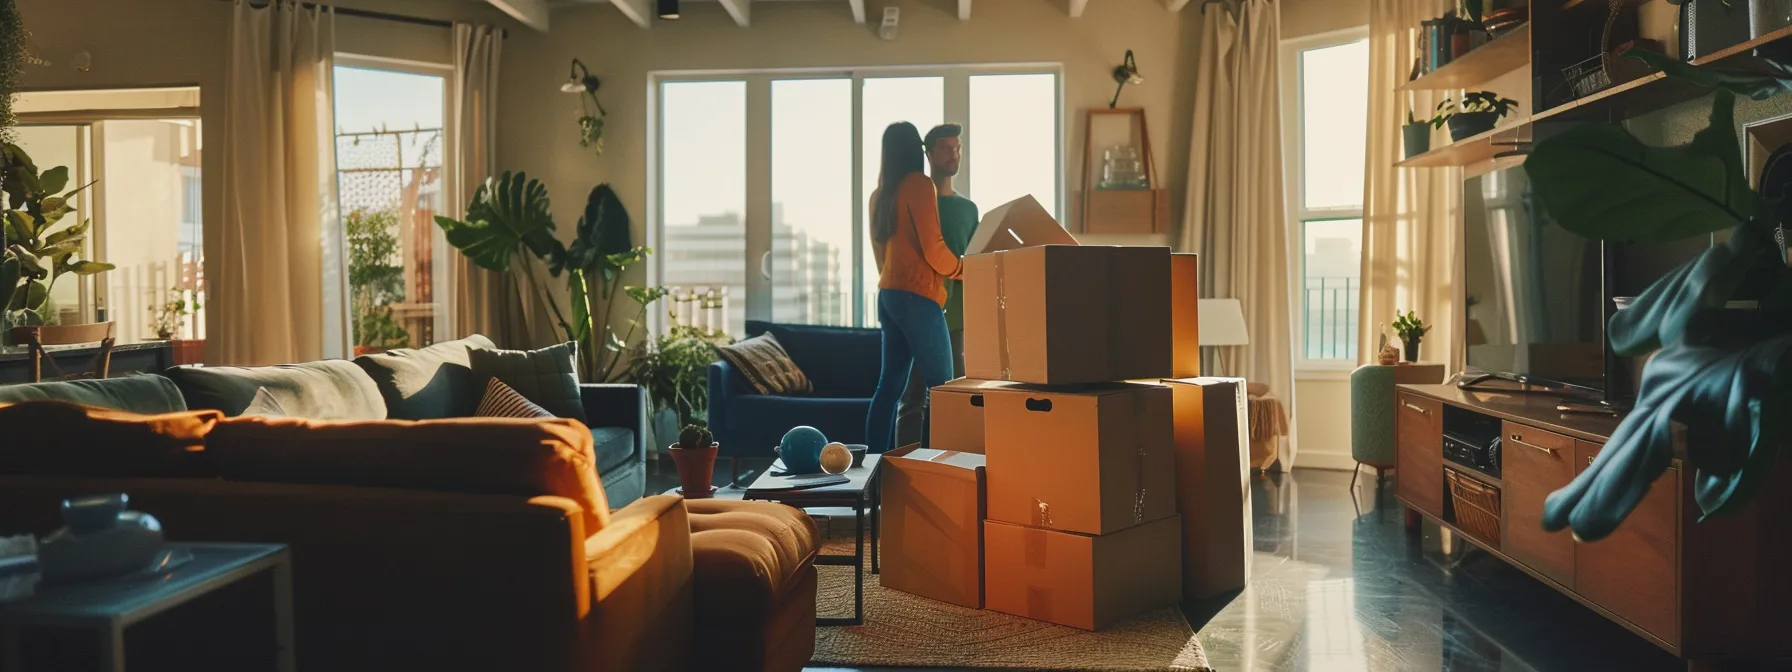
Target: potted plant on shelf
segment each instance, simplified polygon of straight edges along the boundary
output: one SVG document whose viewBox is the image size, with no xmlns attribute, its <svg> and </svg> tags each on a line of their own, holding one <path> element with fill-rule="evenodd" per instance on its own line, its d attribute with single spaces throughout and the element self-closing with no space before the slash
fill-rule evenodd
<svg viewBox="0 0 1792 672">
<path fill-rule="evenodd" d="M 1429 151 L 1431 132 L 1434 128 L 1441 128 L 1446 118 L 1440 114 L 1428 120 L 1421 121 L 1416 119 L 1409 107 L 1407 122 L 1402 129 L 1403 136 L 1404 158 L 1409 158 Z"/>
<path fill-rule="evenodd" d="M 1441 122 L 1448 124 L 1452 141 L 1458 141 L 1493 129 L 1500 118 L 1507 116 L 1518 103 L 1514 99 L 1502 98 L 1493 91 L 1466 92 L 1459 103 L 1447 97 L 1437 105 L 1438 117 L 1434 118 L 1434 123 Z"/>
<path fill-rule="evenodd" d="M 1397 314 L 1393 327 L 1404 345 L 1404 359 L 1408 362 L 1418 362 L 1420 355 L 1420 347 L 1423 336 L 1429 331 L 1430 327 L 1417 317 L 1413 311 L 1409 311 L 1403 315 Z"/>
<path fill-rule="evenodd" d="M 714 494 L 713 472 L 719 444 L 715 443 L 710 432 L 701 425 L 692 424 L 686 426 L 679 434 L 678 443 L 669 447 L 679 474 L 682 494 L 689 499 L 709 498 Z"/>
<path fill-rule="evenodd" d="M 161 304 L 152 308 L 151 328 L 155 335 L 156 340 L 172 340 L 178 332 L 186 326 L 186 318 L 200 308 L 196 295 L 189 299 L 186 291 L 179 287 L 171 287 L 167 291 Z"/>
</svg>

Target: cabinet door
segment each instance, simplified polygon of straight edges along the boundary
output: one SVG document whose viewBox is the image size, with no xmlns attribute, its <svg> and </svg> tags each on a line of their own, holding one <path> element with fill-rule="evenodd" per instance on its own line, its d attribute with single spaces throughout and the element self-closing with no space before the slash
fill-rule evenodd
<svg viewBox="0 0 1792 672">
<path fill-rule="evenodd" d="M 1443 484 L 1441 449 L 1442 436 L 1441 427 L 1441 402 L 1405 393 L 1398 393 L 1397 421 L 1396 492 L 1416 509 L 1438 517 L 1442 516 Z"/>
<path fill-rule="evenodd" d="M 1545 532 L 1541 526 L 1544 501 L 1549 494 L 1569 483 L 1574 475 L 1575 440 L 1569 437 L 1511 422 L 1505 422 L 1502 427 L 1503 447 L 1501 456 L 1503 489 L 1502 514 L 1502 551 L 1523 564 L 1566 587 L 1573 588 L 1575 576 L 1575 546 L 1572 536 L 1566 532 Z"/>
<path fill-rule="evenodd" d="M 1677 647 L 1680 642 L 1677 559 L 1681 483 L 1679 469 L 1671 466 L 1651 487 L 1635 509 L 1610 536 L 1596 542 L 1576 544 L 1575 589 L 1578 594 Z M 1576 468 L 1583 471 L 1602 446 L 1585 442 L 1577 442 Z"/>
</svg>

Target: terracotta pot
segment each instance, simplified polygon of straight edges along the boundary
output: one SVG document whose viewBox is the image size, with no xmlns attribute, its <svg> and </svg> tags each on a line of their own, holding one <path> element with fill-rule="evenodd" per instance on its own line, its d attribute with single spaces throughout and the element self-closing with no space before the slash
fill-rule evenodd
<svg viewBox="0 0 1792 672">
<path fill-rule="evenodd" d="M 669 446 L 668 451 L 672 456 L 679 475 L 682 488 L 686 499 L 699 499 L 712 497 L 714 465 L 720 443 L 712 443 L 708 448 L 698 449 L 690 449 L 682 448 L 675 444 Z"/>
</svg>

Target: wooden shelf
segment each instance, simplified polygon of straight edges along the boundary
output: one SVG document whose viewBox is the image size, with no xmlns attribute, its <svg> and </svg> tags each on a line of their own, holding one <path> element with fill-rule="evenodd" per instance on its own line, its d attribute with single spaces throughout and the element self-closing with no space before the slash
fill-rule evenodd
<svg viewBox="0 0 1792 672">
<path fill-rule="evenodd" d="M 1530 25 L 1526 23 L 1433 71 L 1399 86 L 1397 90 L 1423 90 L 1462 89 L 1481 85 L 1527 64 L 1530 59 Z"/>
<path fill-rule="evenodd" d="M 1405 159 L 1397 163 L 1398 167 L 1426 168 L 1439 167 L 1464 166 L 1491 160 L 1498 154 L 1510 150 L 1514 141 L 1529 124 L 1529 120 L 1521 119 L 1497 126 L 1492 130 L 1434 148 L 1428 151 Z"/>
</svg>

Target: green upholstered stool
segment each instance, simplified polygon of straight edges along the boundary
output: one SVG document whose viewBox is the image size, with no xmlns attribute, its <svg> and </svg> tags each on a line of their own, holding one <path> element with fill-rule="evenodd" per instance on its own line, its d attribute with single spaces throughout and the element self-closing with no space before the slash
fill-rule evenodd
<svg viewBox="0 0 1792 672">
<path fill-rule="evenodd" d="M 1359 367 L 1350 376 L 1352 457 L 1358 463 L 1353 475 L 1351 487 L 1355 486 L 1357 474 L 1364 464 L 1375 468 L 1380 480 L 1387 469 L 1395 467 L 1396 455 L 1395 421 L 1397 408 L 1396 384 L 1437 384 L 1443 381 L 1444 365 L 1423 363 L 1388 366 L 1371 364 Z"/>
</svg>

